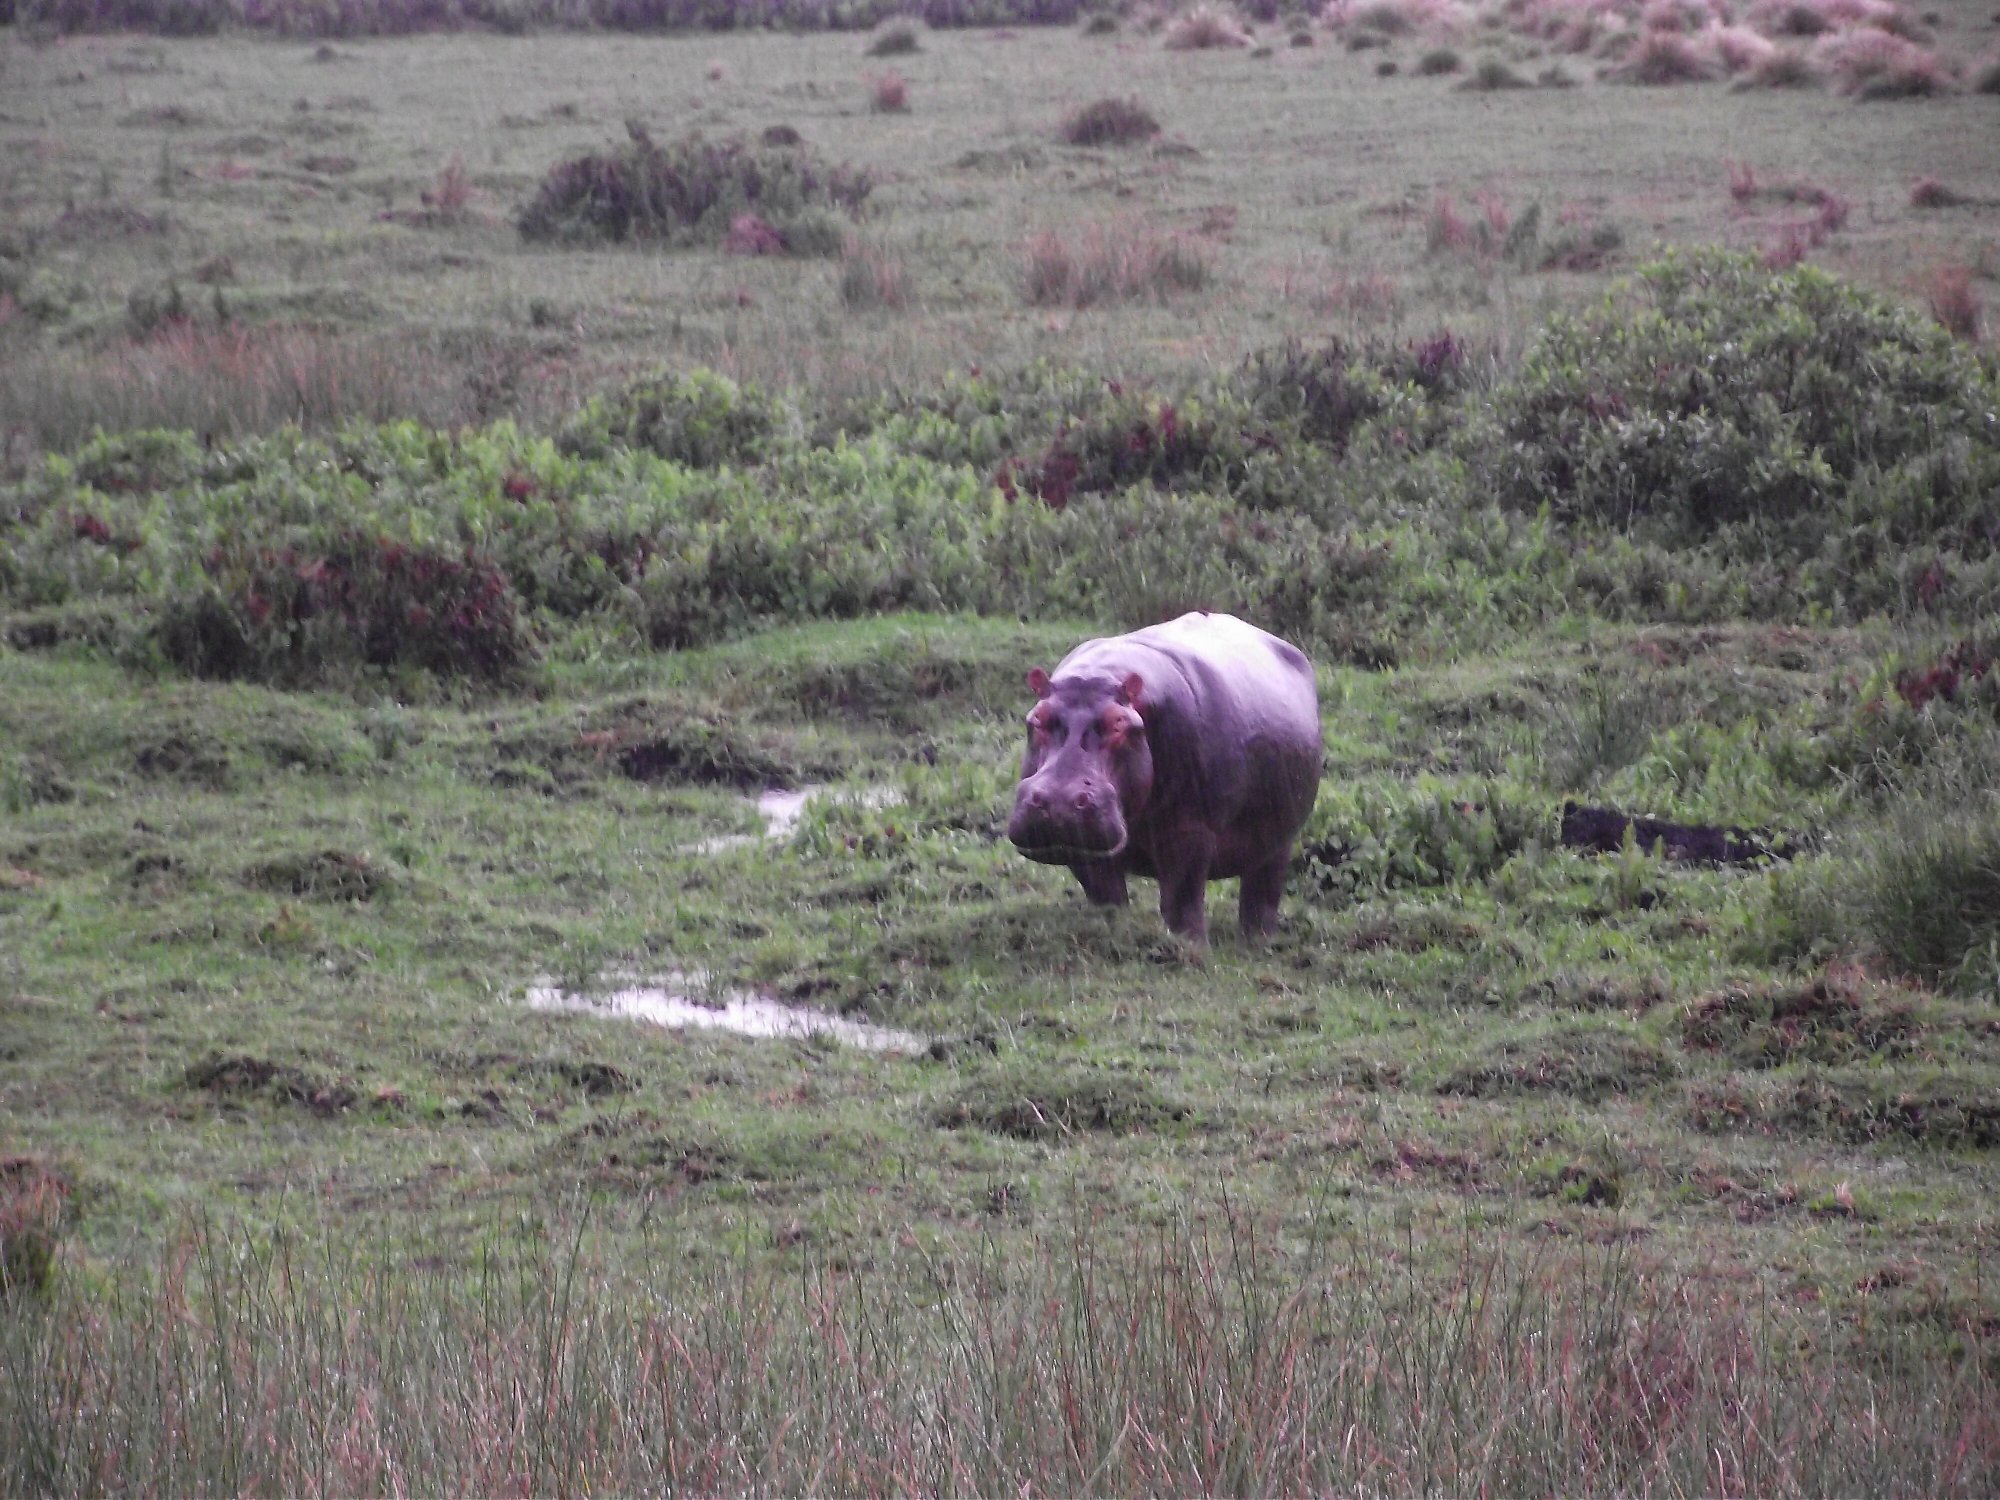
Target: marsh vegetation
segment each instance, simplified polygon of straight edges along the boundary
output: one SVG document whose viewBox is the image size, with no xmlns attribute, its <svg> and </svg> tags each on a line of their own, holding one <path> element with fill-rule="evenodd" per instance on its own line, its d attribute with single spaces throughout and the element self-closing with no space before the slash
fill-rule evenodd
<svg viewBox="0 0 2000 1500">
<path fill-rule="evenodd" d="M 1765 47 L 1696 18 L 1668 27 L 1699 66 L 1670 84 L 1616 7 L 1512 17 L 1387 4 L 1282 18 L 1220 12 L 1034 29 L 879 30 L 608 35 L 480 11 L 473 31 L 366 24 L 153 37 L 19 5 L 0 37 L 0 427 L 0 1488 L 28 1491 L 1311 1489 L 1992 1493 L 2000 1471 L 1991 1215 L 2000 1133 L 2000 382 L 1984 324 L 2000 205 L 1991 98 L 1970 66 L 1932 89 L 1818 87 L 1865 37 L 1976 58 L 1986 17 L 1801 5 L 1758 15 Z M 1291 637 L 1317 662 L 1328 762 L 1275 938 L 1190 952 L 1147 906 L 1103 913 L 1001 838 L 1032 665 L 1189 606 L 1232 610 Z M 860 1047 L 819 1026 L 754 1037 L 539 1002 L 670 980 L 686 999 L 828 1014 L 909 1043 Z M 1640 837 L 1566 838 L 1572 802 L 1715 829 L 1726 859 Z M 1808 87 L 1734 88 L 1797 46 Z M 907 108 L 880 108 L 878 57 L 893 57 Z M 774 823 L 758 796 L 830 786 Z"/>
</svg>

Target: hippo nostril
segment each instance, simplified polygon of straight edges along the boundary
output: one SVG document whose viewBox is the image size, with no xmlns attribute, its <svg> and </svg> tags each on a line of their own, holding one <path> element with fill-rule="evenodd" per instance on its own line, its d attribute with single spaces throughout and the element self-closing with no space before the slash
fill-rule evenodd
<svg viewBox="0 0 2000 1500">
<path fill-rule="evenodd" d="M 1045 792 L 1035 791 L 1029 794 L 1028 802 L 1031 807 L 1038 809 L 1044 809 L 1047 805 L 1047 798 Z"/>
<path fill-rule="evenodd" d="M 1092 809 L 1095 799 L 1090 793 L 1085 792 L 1077 795 L 1075 799 L 1075 806 L 1080 811 L 1088 811 Z"/>
</svg>

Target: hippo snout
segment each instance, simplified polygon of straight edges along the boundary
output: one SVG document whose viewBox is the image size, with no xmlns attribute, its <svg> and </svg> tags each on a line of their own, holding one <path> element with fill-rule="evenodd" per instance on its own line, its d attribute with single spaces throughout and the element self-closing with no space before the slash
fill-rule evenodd
<svg viewBox="0 0 2000 1500">
<path fill-rule="evenodd" d="M 1112 858 L 1123 850 L 1127 837 L 1125 822 L 1114 791 L 1110 787 L 1093 784 L 1059 787 L 1032 780 L 1020 784 L 1007 836 L 1024 856 L 1043 862 L 1060 864 Z"/>
</svg>

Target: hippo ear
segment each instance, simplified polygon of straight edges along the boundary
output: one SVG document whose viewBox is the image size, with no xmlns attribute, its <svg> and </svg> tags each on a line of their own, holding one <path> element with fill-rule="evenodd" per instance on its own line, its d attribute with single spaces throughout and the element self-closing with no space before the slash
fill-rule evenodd
<svg viewBox="0 0 2000 1500">
<path fill-rule="evenodd" d="M 1136 708 L 1139 704 L 1144 685 L 1142 677 L 1137 673 L 1131 673 L 1124 680 L 1119 690 L 1118 701 L 1122 704 Z"/>
<path fill-rule="evenodd" d="M 1031 668 L 1027 675 L 1027 684 L 1039 699 L 1049 697 L 1051 689 L 1050 679 L 1046 671 L 1039 667 Z"/>
</svg>

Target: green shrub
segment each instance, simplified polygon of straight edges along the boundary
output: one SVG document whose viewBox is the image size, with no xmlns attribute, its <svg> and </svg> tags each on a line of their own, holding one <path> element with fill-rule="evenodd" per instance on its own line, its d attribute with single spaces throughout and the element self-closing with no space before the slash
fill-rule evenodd
<svg viewBox="0 0 2000 1500">
<path fill-rule="evenodd" d="M 562 452 L 590 459 L 605 459 L 617 448 L 642 448 L 670 461 L 698 469 L 753 466 L 768 456 L 785 432 L 788 416 L 785 406 L 753 385 L 743 386 L 713 371 L 698 369 L 676 375 L 661 370 L 635 379 L 616 392 L 592 397 L 563 427 L 556 441 Z"/>
<path fill-rule="evenodd" d="M 1857 526 L 1891 546 L 1962 537 L 1972 541 L 2000 472 L 2000 438 L 1989 416 L 1997 399 L 1992 374 L 1941 330 L 1870 292 L 1849 287 L 1810 267 L 1768 273 L 1749 257 L 1702 251 L 1655 262 L 1592 313 L 1554 319 L 1531 349 L 1518 376 L 1495 390 L 1496 436 L 1478 435 L 1465 451 L 1505 503 L 1530 509 L 1546 505 L 1564 520 L 1609 523 L 1684 544 L 1747 525 L 1783 554 L 1808 554 L 1835 533 Z"/>
<path fill-rule="evenodd" d="M 314 682 L 356 667 L 424 670 L 440 677 L 507 681 L 521 676 L 537 654 L 518 596 L 498 563 L 472 549 L 424 548 L 350 531 L 311 551 L 236 543 L 219 546 L 203 561 L 208 585 L 169 597 L 157 621 L 157 639 L 166 658 L 194 675 L 294 682 Z"/>
<path fill-rule="evenodd" d="M 659 145 L 642 125 L 628 122 L 629 142 L 607 153 L 577 157 L 551 168 L 535 197 L 518 213 L 517 226 L 525 240 L 548 242 L 637 242 L 670 246 L 722 243 L 737 219 L 751 212 L 774 228 L 785 248 L 803 254 L 808 247 L 791 243 L 791 231 L 834 209 L 855 216 L 873 189 L 872 177 L 862 168 L 821 163 L 804 147 L 773 147 L 735 137 L 712 141 L 695 132 L 668 146 Z M 824 231 L 814 230 L 812 243 L 824 249 Z"/>
<path fill-rule="evenodd" d="M 1863 854 L 1854 898 L 1855 910 L 1869 943 L 1901 971 L 1923 980 L 1990 994 L 2000 990 L 2000 812 L 1986 796 L 1966 799 L 1915 800 L 1899 809 L 1889 831 Z"/>
<path fill-rule="evenodd" d="M 1550 808 L 1522 800 L 1517 793 L 1496 783 L 1450 784 L 1426 777 L 1404 788 L 1375 784 L 1324 788 L 1297 859 L 1309 888 L 1347 900 L 1394 890 L 1484 881 L 1533 842 L 1553 843 L 1554 817 Z"/>
</svg>

